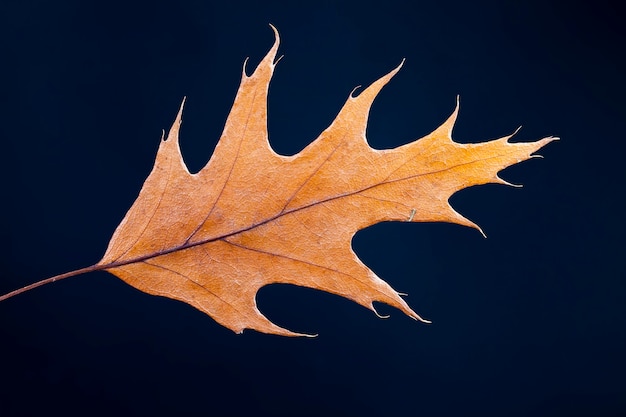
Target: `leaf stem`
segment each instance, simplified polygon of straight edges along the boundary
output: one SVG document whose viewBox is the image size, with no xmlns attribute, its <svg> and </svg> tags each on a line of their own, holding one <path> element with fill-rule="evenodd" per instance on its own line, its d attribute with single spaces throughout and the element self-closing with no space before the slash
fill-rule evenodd
<svg viewBox="0 0 626 417">
<path fill-rule="evenodd" d="M 66 278 L 104 269 L 111 266 L 107 265 L 96 264 L 91 266 L 79 269 L 61 274 L 42 280 L 18 289 L 1 296 L 0 297 L 0 302 L 20 294 L 41 286 L 61 280 Z"/>
</svg>

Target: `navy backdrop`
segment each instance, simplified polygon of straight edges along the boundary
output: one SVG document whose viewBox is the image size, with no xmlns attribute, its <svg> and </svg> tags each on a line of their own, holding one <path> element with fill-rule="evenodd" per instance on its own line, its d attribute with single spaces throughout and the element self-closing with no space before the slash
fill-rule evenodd
<svg viewBox="0 0 626 417">
<path fill-rule="evenodd" d="M 623 257 L 625 86 L 623 14 L 608 3 L 596 2 L 401 2 L 202 2 L 2 1 L 1 49 L 2 235 L 0 294 L 43 278 L 96 263 L 150 170 L 163 128 L 168 129 L 183 96 L 188 96 L 181 139 L 182 152 L 192 172 L 201 168 L 211 155 L 234 97 L 245 57 L 251 70 L 274 42 L 268 23 L 277 25 L 283 40 L 269 98 L 269 135 L 276 152 L 297 153 L 329 124 L 355 85 L 367 85 L 406 59 L 404 68 L 381 93 L 372 109 L 367 138 L 375 148 L 395 147 L 430 132 L 450 114 L 459 93 L 462 110 L 453 137 L 462 143 L 504 136 L 523 124 L 516 140 L 527 141 L 555 134 L 563 139 L 539 152 L 545 156 L 505 170 L 501 175 L 524 189 L 491 185 L 465 190 L 452 197 L 452 205 L 483 228 L 488 239 L 471 229 L 447 224 L 381 224 L 358 233 L 352 244 L 363 261 L 397 290 L 408 293 L 407 302 L 434 324 L 422 325 L 383 305 L 379 310 L 392 316 L 384 321 L 349 300 L 303 288 L 272 286 L 259 291 L 259 308 L 278 324 L 296 331 L 321 334 L 315 339 L 280 338 L 248 331 L 237 336 L 186 304 L 142 294 L 104 271 L 69 279 L 0 303 L 0 416 L 73 414 L 95 415 L 246 415 L 599 416 L 626 415 L 626 278 Z"/>
</svg>

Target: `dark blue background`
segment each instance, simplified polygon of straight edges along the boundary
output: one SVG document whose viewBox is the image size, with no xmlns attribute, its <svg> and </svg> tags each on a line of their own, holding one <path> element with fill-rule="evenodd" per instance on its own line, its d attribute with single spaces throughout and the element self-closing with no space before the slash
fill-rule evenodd
<svg viewBox="0 0 626 417">
<path fill-rule="evenodd" d="M 516 140 L 528 141 L 555 134 L 563 139 L 539 152 L 546 157 L 504 170 L 503 178 L 525 186 L 521 189 L 491 185 L 464 190 L 452 198 L 453 205 L 485 230 L 488 240 L 472 229 L 446 224 L 382 224 L 358 233 L 352 244 L 365 263 L 398 290 L 409 293 L 408 303 L 434 324 L 422 325 L 383 305 L 379 310 L 392 316 L 384 321 L 352 302 L 309 289 L 277 286 L 262 289 L 257 297 L 261 310 L 277 323 L 293 330 L 321 334 L 315 339 L 289 339 L 248 332 L 237 336 L 186 304 L 142 294 L 103 271 L 49 285 L 0 304 L 0 416 L 72 414 L 95 415 L 245 415 L 596 416 L 626 415 L 626 286 L 623 213 L 625 120 L 624 16 L 607 2 L 376 2 L 285 4 L 265 2 L 94 2 L 3 1 L 1 8 L 2 100 L 0 131 L 2 147 L 2 242 L 0 294 L 43 278 L 95 263 L 102 255 L 113 231 L 134 200 L 153 163 L 162 128 L 168 129 L 183 96 L 188 96 L 181 141 L 185 160 L 194 172 L 209 159 L 238 87 L 242 62 L 249 55 L 251 70 L 272 44 L 271 22 L 281 31 L 283 55 L 270 90 L 269 125 L 271 143 L 278 152 L 293 155 L 327 127 L 354 86 L 368 84 L 406 59 L 405 67 L 383 91 L 372 108 L 368 136 L 374 148 L 394 147 L 430 132 L 452 112 L 456 95 L 461 94 L 461 112 L 454 134 L 458 142 L 480 141 L 505 135 L 524 125 Z"/>
</svg>

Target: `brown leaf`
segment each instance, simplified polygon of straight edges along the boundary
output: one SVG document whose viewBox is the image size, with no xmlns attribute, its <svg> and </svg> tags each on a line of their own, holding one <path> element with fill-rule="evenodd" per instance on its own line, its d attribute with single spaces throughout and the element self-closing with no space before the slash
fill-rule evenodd
<svg viewBox="0 0 626 417">
<path fill-rule="evenodd" d="M 135 202 L 115 232 L 97 269 L 105 269 L 142 291 L 183 301 L 204 312 L 229 329 L 239 333 L 248 328 L 263 332 L 289 336 L 300 335 L 275 325 L 258 311 L 255 299 L 257 291 L 267 284 L 286 283 L 318 289 L 346 297 L 374 311 L 373 301 L 383 302 L 399 309 L 412 318 L 423 321 L 388 284 L 379 278 L 358 259 L 351 247 L 351 240 L 356 231 L 382 221 L 449 222 L 479 228 L 450 207 L 448 200 L 454 192 L 470 186 L 488 183 L 506 183 L 496 175 L 501 169 L 529 158 L 532 153 L 555 138 L 547 138 L 531 143 L 507 143 L 509 136 L 489 142 L 476 144 L 459 144 L 452 141 L 451 133 L 459 106 L 442 126 L 420 140 L 393 149 L 375 150 L 367 145 L 365 133 L 370 106 L 378 93 L 400 67 L 375 82 L 356 97 L 351 95 L 331 125 L 313 142 L 295 156 L 279 156 L 269 146 L 266 122 L 268 86 L 274 69 L 279 38 L 274 27 L 276 42 L 252 75 L 243 74 L 238 93 L 213 157 L 201 171 L 191 175 L 183 162 L 178 143 L 182 106 L 167 138 L 161 142 L 154 167 Z"/>
</svg>

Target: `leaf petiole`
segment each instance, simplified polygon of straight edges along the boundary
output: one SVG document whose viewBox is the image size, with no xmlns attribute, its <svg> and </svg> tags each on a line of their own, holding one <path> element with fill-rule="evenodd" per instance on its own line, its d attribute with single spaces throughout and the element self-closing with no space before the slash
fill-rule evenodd
<svg viewBox="0 0 626 417">
<path fill-rule="evenodd" d="M 20 294 L 44 285 L 58 281 L 67 278 L 91 272 L 105 269 L 111 266 L 109 265 L 96 264 L 91 266 L 79 269 L 54 276 L 31 284 L 8 293 L 0 296 L 0 302 Z"/>
</svg>

